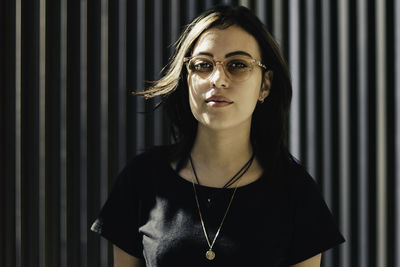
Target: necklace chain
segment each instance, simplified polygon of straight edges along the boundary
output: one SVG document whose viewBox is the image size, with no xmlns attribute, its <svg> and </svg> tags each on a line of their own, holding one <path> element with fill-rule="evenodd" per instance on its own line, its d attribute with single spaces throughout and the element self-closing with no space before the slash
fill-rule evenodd
<svg viewBox="0 0 400 267">
<path fill-rule="evenodd" d="M 200 219 L 205 237 L 209 247 L 209 249 L 206 253 L 206 258 L 209 260 L 213 260 L 215 257 L 215 253 L 212 249 L 221 229 L 229 210 L 231 205 L 237 189 L 240 183 L 240 181 L 239 181 L 234 190 L 227 208 L 213 240 L 212 243 L 210 243 L 203 219 L 195 185 L 193 178 L 192 179 L 192 183 L 196 202 L 199 214 Z M 228 186 L 232 185 L 235 182 L 245 174 L 251 165 L 254 158 L 254 154 L 253 154 L 249 161 L 241 168 L 237 174 L 230 179 L 227 184 L 225 184 L 224 188 L 229 184 Z M 198 184 L 200 184 L 194 166 L 191 156 L 189 156 L 189 158 L 193 173 L 196 179 Z M 241 173 L 240 175 L 238 174 Z"/>
<path fill-rule="evenodd" d="M 237 181 L 247 172 L 251 165 L 254 159 L 255 155 L 254 153 L 253 153 L 249 160 L 245 163 L 241 169 L 221 188 L 227 188 L 232 185 Z M 189 158 L 192 168 L 194 175 L 196 179 L 197 184 L 201 185 L 200 184 L 196 171 L 193 164 L 191 156 L 189 156 Z"/>
<path fill-rule="evenodd" d="M 226 210 L 223 218 L 218 229 L 216 234 L 212 242 L 213 243 L 210 243 L 207 232 L 205 227 L 204 222 L 201 211 L 198 198 L 197 196 L 197 192 L 194 184 L 193 182 L 193 187 L 194 189 L 196 202 L 198 209 L 201 222 L 204 233 L 208 244 L 211 250 L 219 234 L 225 219 L 227 214 L 229 210 L 235 194 L 239 184 L 241 183 L 239 182 L 234 191 L 231 197 L 230 201 Z"/>
</svg>

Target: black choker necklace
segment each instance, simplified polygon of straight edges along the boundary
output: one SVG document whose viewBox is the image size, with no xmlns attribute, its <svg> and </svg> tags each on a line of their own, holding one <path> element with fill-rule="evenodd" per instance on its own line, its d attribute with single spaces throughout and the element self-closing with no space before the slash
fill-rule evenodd
<svg viewBox="0 0 400 267">
<path fill-rule="evenodd" d="M 221 188 L 226 189 L 232 185 L 236 182 L 247 172 L 251 165 L 254 159 L 255 155 L 254 152 L 251 157 L 235 175 Z M 222 192 L 227 192 L 224 190 L 219 190 L 206 197 L 206 206 L 210 208 L 214 199 L 214 198 Z M 197 184 L 200 185 L 200 183 L 191 157 L 189 154 L 189 158 L 192 168 Z"/>
</svg>

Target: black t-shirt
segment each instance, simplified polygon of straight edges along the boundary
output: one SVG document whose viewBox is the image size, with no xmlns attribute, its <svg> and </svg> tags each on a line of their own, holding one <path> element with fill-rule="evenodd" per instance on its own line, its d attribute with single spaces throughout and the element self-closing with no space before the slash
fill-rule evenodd
<svg viewBox="0 0 400 267">
<path fill-rule="evenodd" d="M 320 253 L 339 244 L 344 241 L 314 181 L 302 167 L 294 162 L 290 163 L 280 177 L 268 177 L 264 175 L 254 182 L 238 188 L 228 213 L 213 247 L 216 257 L 211 261 L 205 258 L 205 253 L 209 248 L 201 224 L 192 183 L 182 178 L 170 167 L 165 149 L 159 149 L 139 155 L 129 162 L 119 175 L 107 201 L 93 225 L 92 229 L 126 252 L 136 257 L 144 258 L 147 266 L 155 267 L 206 266 L 290 266 Z M 225 189 L 196 185 L 201 210 L 210 242 L 212 242 L 226 210 L 234 189 Z"/>
</svg>

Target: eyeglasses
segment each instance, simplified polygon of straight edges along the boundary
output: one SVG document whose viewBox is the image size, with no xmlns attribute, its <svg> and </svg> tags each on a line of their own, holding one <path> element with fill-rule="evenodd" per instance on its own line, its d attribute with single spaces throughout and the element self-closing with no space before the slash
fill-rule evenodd
<svg viewBox="0 0 400 267">
<path fill-rule="evenodd" d="M 189 74 L 193 74 L 197 75 L 203 79 L 207 79 L 215 72 L 217 64 L 221 64 L 223 67 L 225 73 L 230 80 L 238 82 L 247 80 L 256 65 L 267 70 L 267 67 L 257 60 L 246 56 L 233 56 L 226 59 L 222 61 L 215 61 L 212 57 L 201 55 L 198 56 L 190 57 L 184 59 Z"/>
</svg>

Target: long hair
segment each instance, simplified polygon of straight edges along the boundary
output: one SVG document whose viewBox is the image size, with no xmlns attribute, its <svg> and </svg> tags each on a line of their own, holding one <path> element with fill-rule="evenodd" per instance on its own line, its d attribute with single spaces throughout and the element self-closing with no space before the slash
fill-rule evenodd
<svg viewBox="0 0 400 267">
<path fill-rule="evenodd" d="M 187 76 L 187 71 L 184 65 L 184 58 L 190 56 L 194 46 L 201 34 L 207 30 L 215 27 L 224 29 L 236 24 L 255 38 L 261 50 L 261 60 L 273 74 L 269 96 L 265 99 L 265 103 L 258 103 L 253 113 L 250 137 L 254 152 L 264 170 L 270 173 L 274 173 L 291 157 L 287 149 L 288 121 L 288 115 L 292 92 L 290 76 L 287 65 L 275 40 L 260 20 L 248 9 L 244 7 L 218 6 L 204 12 L 192 21 L 186 28 L 176 43 L 176 49 L 168 65 L 164 69 L 166 74 L 159 80 L 154 82 L 149 89 L 134 94 L 150 98 L 157 96 L 162 96 L 162 101 L 171 124 L 171 134 L 174 140 L 172 160 L 176 160 L 178 171 L 186 164 L 195 139 L 197 128 L 197 122 L 190 110 L 188 93 Z"/>
</svg>

